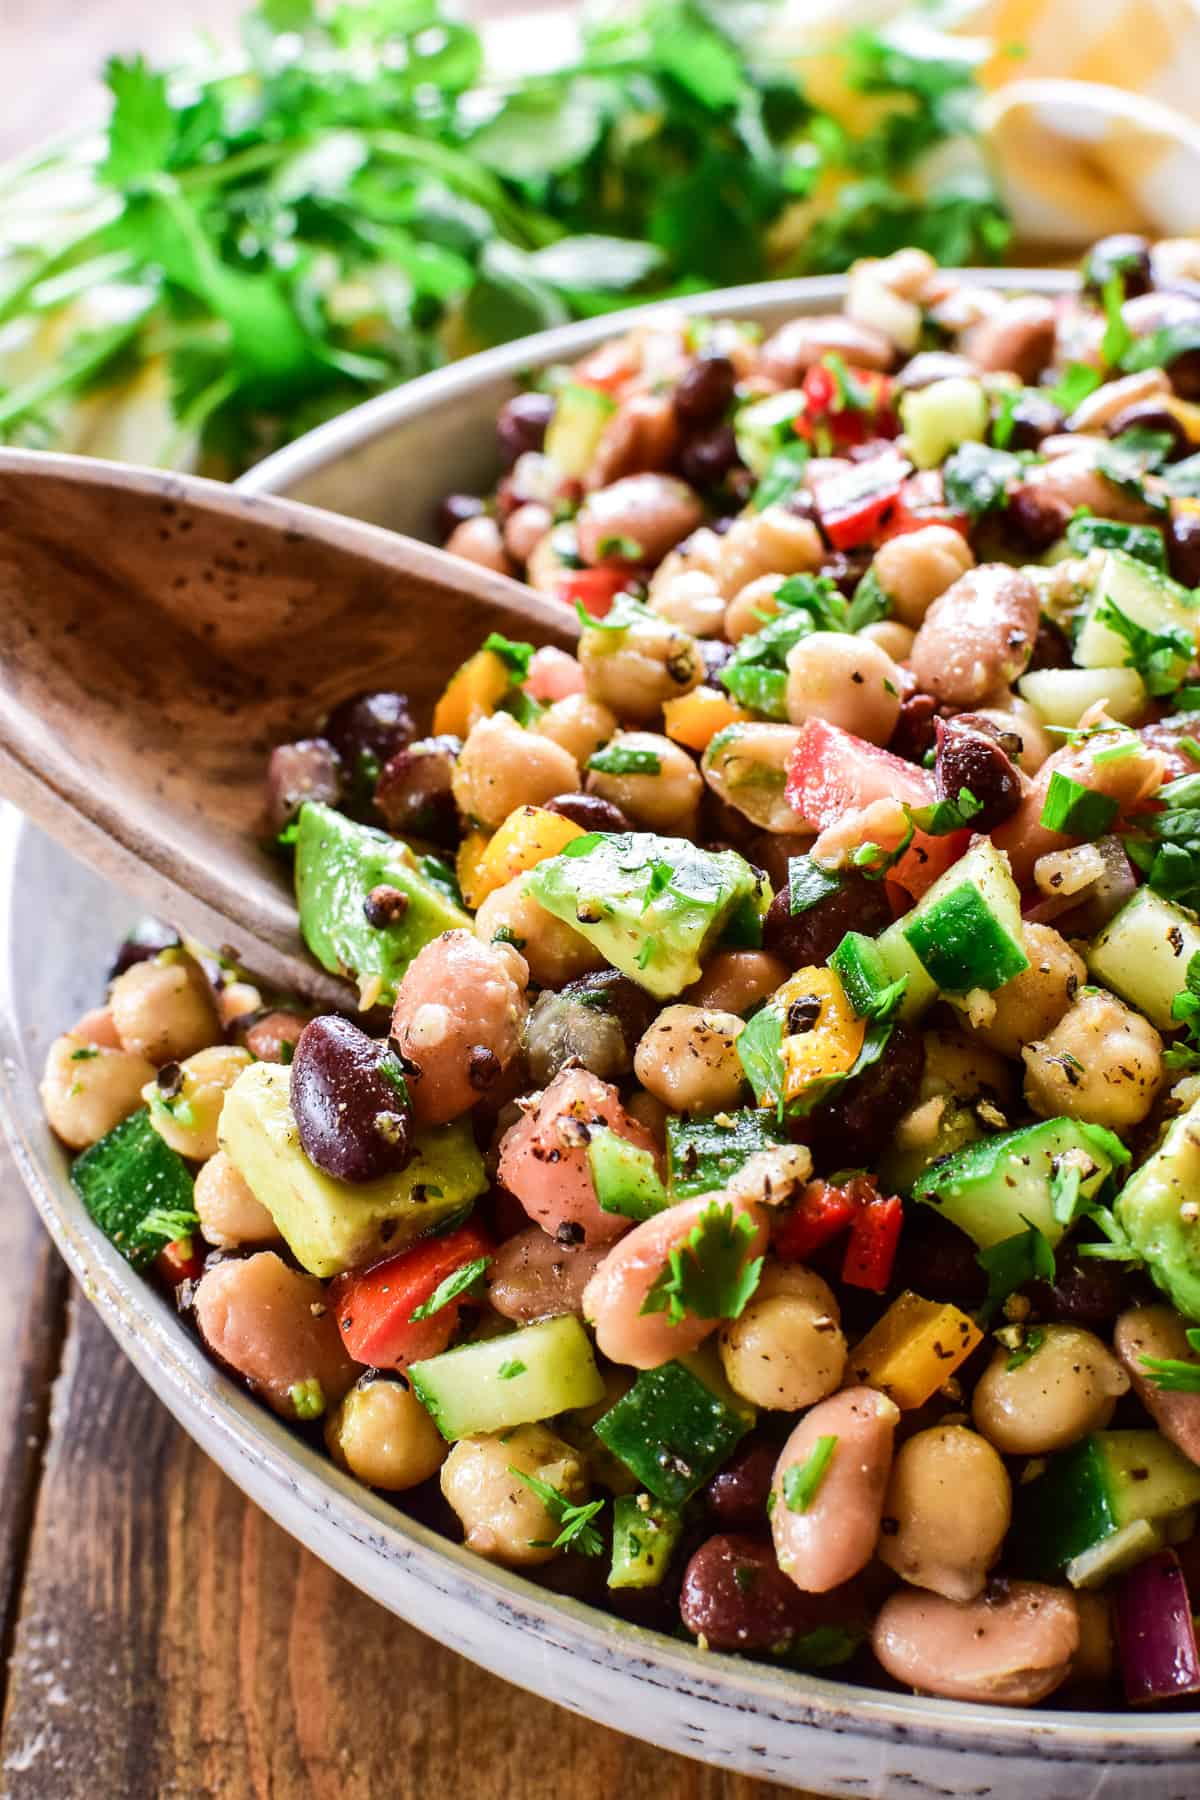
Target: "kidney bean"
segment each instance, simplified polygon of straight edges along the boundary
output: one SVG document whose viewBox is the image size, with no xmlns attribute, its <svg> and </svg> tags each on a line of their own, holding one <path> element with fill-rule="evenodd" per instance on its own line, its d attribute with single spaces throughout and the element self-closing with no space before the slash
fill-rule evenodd
<svg viewBox="0 0 1200 1800">
<path fill-rule="evenodd" d="M 956 800 L 961 790 L 966 788 L 983 809 L 971 818 L 972 829 L 987 833 L 1017 810 L 1023 793 L 1022 777 L 1005 752 L 992 736 L 951 721 L 937 720 L 937 747 L 934 773 L 936 798 Z"/>
<path fill-rule="evenodd" d="M 629 832 L 632 828 L 630 821 L 617 805 L 596 795 L 582 793 L 557 795 L 545 802 L 544 809 L 569 819 L 587 832 L 603 832 L 618 833 Z"/>
<path fill-rule="evenodd" d="M 700 354 L 687 368 L 674 389 L 673 403 L 677 419 L 685 431 L 709 425 L 722 418 L 733 397 L 738 374 L 730 358 L 722 354 L 708 355 Z"/>
<path fill-rule="evenodd" d="M 250 1013 L 242 1015 L 233 1021 L 232 1032 L 235 1042 L 249 1050 L 256 1060 L 277 1063 L 284 1061 L 284 1045 L 296 1046 L 311 1016 L 280 1008 L 260 1008 Z"/>
<path fill-rule="evenodd" d="M 1063 412 L 1048 396 L 1034 389 L 1026 389 L 1009 415 L 1010 430 L 1006 448 L 1013 452 L 1037 449 L 1045 438 L 1061 431 L 1065 422 Z"/>
<path fill-rule="evenodd" d="M 356 771 L 367 759 L 380 766 L 410 744 L 415 734 L 415 727 L 406 695 L 389 691 L 360 693 L 344 700 L 330 713 L 325 726 L 325 734 L 349 768 Z"/>
<path fill-rule="evenodd" d="M 730 1533 L 712 1537 L 696 1551 L 686 1567 L 680 1597 L 680 1615 L 685 1628 L 715 1651 L 780 1652 L 821 1623 L 824 1613 L 781 1572 L 771 1546 L 751 1536 Z"/>
<path fill-rule="evenodd" d="M 677 459 L 681 477 L 694 488 L 703 492 L 718 487 L 741 461 L 733 427 L 728 424 L 720 424 L 686 439 Z"/>
<path fill-rule="evenodd" d="M 1152 286 L 1151 249 L 1148 240 L 1139 234 L 1115 233 L 1100 239 L 1092 245 L 1084 259 L 1081 273 L 1084 292 L 1094 299 L 1101 299 L 1106 283 L 1116 274 L 1122 278 L 1124 297 L 1128 299 L 1148 292 Z"/>
<path fill-rule="evenodd" d="M 1031 553 L 1041 553 L 1062 537 L 1074 509 L 1069 502 L 1025 482 L 1012 490 L 1002 518 L 1006 532 L 1021 547 Z"/>
<path fill-rule="evenodd" d="M 703 1491 L 707 1506 L 723 1527 L 750 1528 L 765 1526 L 767 1519 L 767 1506 L 771 1483 L 778 1452 L 777 1446 L 762 1440 L 751 1440 L 739 1448 L 732 1460 L 711 1479 Z"/>
<path fill-rule="evenodd" d="M 412 1111 L 407 1099 L 381 1070 L 381 1061 L 390 1054 L 386 1044 L 373 1040 L 351 1023 L 333 1014 L 313 1019 L 301 1033 L 291 1065 L 290 1095 L 302 1149 L 316 1166 L 337 1179 L 360 1183 L 404 1169 L 414 1153 Z"/>
<path fill-rule="evenodd" d="M 853 1146 L 854 1162 L 869 1165 L 889 1145 L 900 1117 L 915 1103 L 924 1063 L 924 1046 L 921 1036 L 903 1023 L 895 1024 L 884 1056 L 854 1080 L 848 1082 L 810 1116 L 811 1142 L 814 1158 L 828 1168 L 845 1167 L 848 1146 Z"/>
<path fill-rule="evenodd" d="M 977 370 L 1013 372 L 1026 384 L 1035 381 L 1049 363 L 1054 351 L 1057 326 L 1057 309 L 1051 300 L 1034 294 L 1010 299 L 967 333 L 964 348 Z"/>
<path fill-rule="evenodd" d="M 873 937 L 891 922 L 891 911 L 882 882 L 869 880 L 858 872 L 846 872 L 837 890 L 799 914 L 792 914 L 786 885 L 775 896 L 764 921 L 763 943 L 766 950 L 782 959 L 793 969 L 824 963 L 848 930 L 856 930 Z"/>
<path fill-rule="evenodd" d="M 1028 667 L 1029 671 L 1072 667 L 1070 644 L 1062 631 L 1047 619 L 1041 618 Z"/>
<path fill-rule="evenodd" d="M 1200 585 L 1200 517 L 1189 513 L 1173 512 L 1167 524 L 1166 539 L 1169 570 L 1174 579 L 1189 587 Z"/>
<path fill-rule="evenodd" d="M 267 770 L 268 825 L 271 832 L 278 832 L 293 819 L 305 801 L 334 805 L 341 795 L 343 767 L 338 751 L 324 738 L 313 738 L 276 746 L 271 752 Z"/>
<path fill-rule="evenodd" d="M 517 394 L 503 405 L 497 419 L 497 438 L 506 469 L 511 467 L 522 454 L 543 449 L 547 427 L 554 412 L 555 402 L 552 395 L 538 392 Z"/>
<path fill-rule="evenodd" d="M 463 493 L 450 493 L 439 502 L 435 517 L 435 531 L 438 538 L 443 541 L 451 536 L 458 526 L 482 514 L 485 510 L 483 500 L 477 496 Z"/>
<path fill-rule="evenodd" d="M 1032 1582 L 994 1582 L 981 1598 L 962 1603 L 906 1587 L 885 1600 L 872 1632 L 872 1647 L 884 1670 L 904 1687 L 949 1698 L 988 1703 L 1031 1706 L 1054 1691 L 1067 1678 L 1080 1638 L 1078 1609 L 1071 1591 Z"/>
<path fill-rule="evenodd" d="M 583 1291 L 603 1256 L 605 1250 L 580 1244 L 565 1244 L 536 1225 L 527 1225 L 498 1248 L 488 1272 L 488 1298 L 495 1312 L 521 1325 L 547 1318 L 581 1313 Z"/>
<path fill-rule="evenodd" d="M 421 739 L 404 748 L 385 763 L 375 789 L 375 806 L 391 830 L 423 838 L 448 846 L 458 843 L 458 816 L 451 786 L 454 766 L 462 747 L 460 739 L 448 734 Z"/>
<path fill-rule="evenodd" d="M 974 375 L 974 366 L 965 356 L 949 351 L 923 351 L 912 356 L 895 377 L 895 387 L 900 391 L 916 391 L 943 380 Z"/>
<path fill-rule="evenodd" d="M 779 1566 L 798 1588 L 810 1593 L 824 1593 L 852 1579 L 869 1562 L 879 1535 L 883 1505 L 892 1463 L 894 1430 L 901 1413 L 886 1395 L 868 1387 L 850 1387 L 818 1403 L 805 1414 L 784 1445 L 773 1475 L 771 1525 Z M 787 1499 L 787 1475 L 806 1466 L 824 1435 L 837 1441 L 822 1478 L 804 1510 L 793 1510 Z"/>
<path fill-rule="evenodd" d="M 923 764 L 926 756 L 935 744 L 935 731 L 938 702 L 932 695 L 918 692 L 902 700 L 897 724 L 888 745 L 892 753 L 912 762 Z"/>
<path fill-rule="evenodd" d="M 178 932 L 172 927 L 154 919 L 146 919 L 139 922 L 123 941 L 109 970 L 107 979 L 111 981 L 135 964 L 151 960 L 163 950 L 177 947 L 181 942 Z"/>
<path fill-rule="evenodd" d="M 1161 401 L 1149 399 L 1131 404 L 1121 409 L 1108 423 L 1106 428 L 1109 436 L 1114 438 L 1131 429 L 1142 429 L 1166 436 L 1171 441 L 1164 458 L 1169 462 L 1177 460 L 1191 453 L 1194 447 L 1183 424 Z"/>
</svg>

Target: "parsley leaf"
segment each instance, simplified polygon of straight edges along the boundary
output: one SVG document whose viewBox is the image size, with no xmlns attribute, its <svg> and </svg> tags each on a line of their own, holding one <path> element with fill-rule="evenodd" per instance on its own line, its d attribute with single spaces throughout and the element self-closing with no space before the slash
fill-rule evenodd
<svg viewBox="0 0 1200 1800">
<path fill-rule="evenodd" d="M 1069 416 L 1088 397 L 1102 385 L 1102 375 L 1098 369 L 1079 362 L 1071 362 L 1067 367 L 1057 384 L 1046 391 L 1049 399 L 1063 412 Z"/>
<path fill-rule="evenodd" d="M 99 179 L 113 188 L 130 188 L 154 178 L 166 168 L 177 131 L 165 75 L 151 70 L 141 55 L 129 62 L 115 57 L 109 62 L 104 76 L 114 101 L 109 130 L 107 154 L 98 171 Z"/>
<path fill-rule="evenodd" d="M 1118 367 L 1133 344 L 1133 336 L 1124 319 L 1125 282 L 1123 274 L 1117 269 L 1103 282 L 1102 297 L 1106 326 L 1101 345 L 1101 354 L 1107 367 L 1111 369 Z"/>
<path fill-rule="evenodd" d="M 583 1504 L 572 1504 L 561 1491 L 539 1478 L 510 1465 L 509 1473 L 515 1476 L 539 1498 L 559 1528 L 554 1540 L 530 1540 L 531 1547 L 565 1549 L 589 1557 L 599 1556 L 603 1550 L 603 1540 L 591 1522 L 603 1508 L 604 1500 L 598 1500 Z"/>
<path fill-rule="evenodd" d="M 733 1319 L 739 1317 L 758 1286 L 764 1264 L 763 1256 L 747 1261 L 747 1252 L 755 1236 L 755 1226 L 748 1214 L 735 1212 L 733 1205 L 714 1201 L 701 1215 L 682 1246 L 671 1251 L 666 1266 L 651 1287 L 640 1310 L 642 1314 L 666 1312 L 671 1323 L 679 1323 L 689 1315 L 699 1319 Z"/>
<path fill-rule="evenodd" d="M 791 1466 L 784 1473 L 782 1481 L 783 1497 L 789 1511 L 803 1513 L 809 1509 L 824 1479 L 837 1447 L 839 1437 L 827 1434 L 819 1436 L 812 1451 L 803 1464 Z"/>
<path fill-rule="evenodd" d="M 490 1256 L 484 1256 L 462 1266 L 443 1279 L 427 1300 L 412 1311 L 409 1322 L 416 1323 L 432 1316 L 453 1302 L 464 1298 L 480 1281 L 491 1260 Z"/>
<path fill-rule="evenodd" d="M 1151 695 L 1162 696 L 1179 687 L 1195 654 L 1194 636 L 1183 627 L 1168 625 L 1157 631 L 1152 631 L 1128 617 L 1111 598 L 1105 596 L 1095 614 L 1095 620 L 1123 638 L 1128 648 L 1125 665 L 1137 670 Z"/>
<path fill-rule="evenodd" d="M 1157 1359 L 1143 1356 L 1138 1359 L 1156 1387 L 1162 1391 L 1200 1393 L 1200 1363 L 1171 1358 Z M 1200 1329 L 1190 1327 L 1186 1332 L 1187 1342 L 1193 1351 L 1200 1353 Z"/>
<path fill-rule="evenodd" d="M 1118 802 L 1110 796 L 1089 788 L 1057 769 L 1052 772 L 1039 822 L 1041 828 L 1086 841 L 1092 841 L 1106 834 L 1119 812 Z M 1124 753 L 1125 745 L 1114 745 L 1114 749 Z"/>
<path fill-rule="evenodd" d="M 527 678 L 535 647 L 529 643 L 514 641 L 493 630 L 485 639 L 481 648 L 494 654 L 500 659 L 515 683 L 519 684 Z"/>
<path fill-rule="evenodd" d="M 657 775 L 661 770 L 661 760 L 657 753 L 649 749 L 626 746 L 619 742 L 614 742 L 592 755 L 586 765 L 589 770 L 614 775 Z"/>
<path fill-rule="evenodd" d="M 1023 465 L 1017 456 L 981 443 L 967 442 L 960 445 L 945 462 L 942 469 L 944 491 L 948 504 L 967 515 L 974 524 L 987 512 L 1002 509 L 1007 503 L 1007 485 L 1023 473 Z"/>
<path fill-rule="evenodd" d="M 1056 1271 L 1054 1251 L 1042 1232 L 1022 1215 L 1027 1229 L 978 1252 L 975 1260 L 988 1276 L 988 1293 L 978 1318 L 985 1323 L 1011 1294 L 1030 1281 L 1038 1279 L 1054 1282 Z"/>
<path fill-rule="evenodd" d="M 1005 1364 L 1005 1373 L 1012 1373 L 1029 1361 L 1041 1347 L 1045 1339 L 1045 1332 L 1043 1328 L 1035 1326 L 1023 1332 L 1019 1345 L 1012 1351 Z"/>
<path fill-rule="evenodd" d="M 497 1371 L 498 1378 L 502 1380 L 509 1380 L 527 1372 L 527 1365 L 519 1359 L 509 1359 L 500 1365 Z"/>
<path fill-rule="evenodd" d="M 909 810 L 909 819 L 916 828 L 928 835 L 946 835 L 968 827 L 971 820 L 983 810 L 983 805 L 966 786 L 960 788 L 956 798 L 944 798 L 927 807 Z"/>
</svg>

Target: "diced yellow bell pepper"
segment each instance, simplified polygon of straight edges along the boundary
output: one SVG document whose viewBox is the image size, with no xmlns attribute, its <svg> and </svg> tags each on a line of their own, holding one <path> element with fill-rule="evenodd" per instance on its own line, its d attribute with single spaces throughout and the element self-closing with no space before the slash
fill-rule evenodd
<svg viewBox="0 0 1200 1800">
<path fill-rule="evenodd" d="M 924 1299 L 910 1290 L 901 1294 L 851 1353 L 850 1366 L 856 1381 L 885 1392 L 902 1409 L 916 1409 L 930 1399 L 948 1380 L 982 1340 L 983 1333 L 974 1320 L 953 1305 Z"/>
<path fill-rule="evenodd" d="M 527 805 L 514 809 L 489 840 L 472 872 L 472 890 L 479 898 L 468 901 L 474 908 L 492 892 L 549 857 L 558 854 L 570 841 L 584 834 L 582 828 L 569 819 L 539 807 Z"/>
<path fill-rule="evenodd" d="M 728 695 L 713 686 L 701 685 L 688 694 L 666 701 L 663 707 L 666 737 L 696 752 L 702 752 L 719 732 L 734 723 L 750 721 L 751 715 L 735 705 Z"/>
<path fill-rule="evenodd" d="M 1156 403 L 1161 404 L 1175 419 L 1182 428 L 1192 444 L 1200 444 L 1200 406 L 1172 395 L 1161 396 Z"/>
<path fill-rule="evenodd" d="M 489 890 L 481 885 L 479 873 L 481 863 L 490 841 L 488 834 L 474 830 L 467 833 L 460 845 L 456 859 L 456 873 L 465 904 L 474 912 Z"/>
<path fill-rule="evenodd" d="M 782 1055 L 784 1071 L 784 1097 L 788 1102 L 799 1098 L 814 1082 L 847 1073 L 854 1064 L 863 1045 L 867 1022 L 855 1014 L 836 972 L 828 967 L 810 967 L 799 970 L 776 992 L 775 1003 L 783 1009 Z"/>
<path fill-rule="evenodd" d="M 433 717 L 434 734 L 451 734 L 465 739 L 476 720 L 493 713 L 512 685 L 513 673 L 494 651 L 484 649 L 477 652 L 458 668 L 438 700 Z"/>
</svg>

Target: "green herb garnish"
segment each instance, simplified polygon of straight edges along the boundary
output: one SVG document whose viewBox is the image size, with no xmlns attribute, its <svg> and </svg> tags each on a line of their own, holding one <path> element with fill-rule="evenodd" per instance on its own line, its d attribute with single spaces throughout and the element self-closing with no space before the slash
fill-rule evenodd
<svg viewBox="0 0 1200 1800">
<path fill-rule="evenodd" d="M 1054 1251 L 1043 1233 L 1022 1215 L 1027 1229 L 978 1252 L 975 1260 L 988 1276 L 988 1293 L 979 1317 L 984 1324 L 1010 1295 L 1028 1282 L 1037 1279 L 1053 1282 L 1056 1274 Z"/>
<path fill-rule="evenodd" d="M 1142 1356 L 1139 1360 L 1154 1384 L 1159 1390 L 1189 1393 L 1200 1393 L 1200 1364 L 1177 1359 L 1158 1359 Z M 1200 1353 L 1200 1328 L 1188 1328 L 1186 1332 L 1187 1342 L 1193 1351 Z"/>
<path fill-rule="evenodd" d="M 490 1256 L 483 1256 L 466 1264 L 443 1279 L 427 1300 L 412 1311 L 409 1323 L 416 1323 L 432 1316 L 453 1302 L 463 1299 L 481 1280 L 491 1260 Z"/>
<path fill-rule="evenodd" d="M 804 1513 L 809 1509 L 824 1479 L 834 1455 L 838 1442 L 837 1435 L 823 1435 L 818 1438 L 813 1450 L 803 1464 L 785 1470 L 782 1481 L 783 1498 L 789 1510 L 796 1513 Z"/>
<path fill-rule="evenodd" d="M 763 1256 L 747 1261 L 747 1252 L 755 1237 L 755 1225 L 746 1213 L 736 1213 L 732 1205 L 714 1201 L 701 1215 L 682 1246 L 671 1251 L 664 1269 L 651 1287 L 640 1310 L 642 1314 L 666 1312 L 671 1323 L 679 1323 L 689 1315 L 702 1319 L 733 1319 L 739 1317 L 758 1286 L 764 1263 Z"/>
<path fill-rule="evenodd" d="M 1118 803 L 1109 796 L 1086 787 L 1057 769 L 1051 775 L 1039 823 L 1045 829 L 1087 841 L 1103 836 L 1109 829 L 1118 813 Z"/>
<path fill-rule="evenodd" d="M 572 1504 L 560 1491 L 541 1479 L 510 1465 L 509 1472 L 536 1494 L 559 1527 L 558 1533 L 553 1540 L 530 1540 L 531 1547 L 565 1549 L 590 1558 L 602 1554 L 603 1542 L 600 1535 L 591 1522 L 603 1508 L 603 1499 L 583 1504 Z"/>
<path fill-rule="evenodd" d="M 658 775 L 661 771 L 661 759 L 654 751 L 642 748 L 630 748 L 616 742 L 595 753 L 586 764 L 589 770 L 612 775 Z"/>
</svg>

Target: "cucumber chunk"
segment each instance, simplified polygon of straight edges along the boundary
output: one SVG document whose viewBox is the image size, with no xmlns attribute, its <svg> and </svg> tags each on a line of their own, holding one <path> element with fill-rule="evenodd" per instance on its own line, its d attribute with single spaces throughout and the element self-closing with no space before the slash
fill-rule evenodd
<svg viewBox="0 0 1200 1800">
<path fill-rule="evenodd" d="M 560 1412 L 591 1406 L 604 1398 L 605 1390 L 586 1331 L 575 1315 L 563 1315 L 493 1338 L 463 1345 L 408 1367 L 413 1388 L 448 1441 L 547 1419 Z"/>
<path fill-rule="evenodd" d="M 898 921 L 900 934 L 940 992 L 961 994 L 977 988 L 992 991 L 1030 967 L 1023 945 L 1019 892 L 1013 880 L 1006 854 L 985 837 L 970 848 L 929 890 L 913 910 Z"/>
<path fill-rule="evenodd" d="M 1143 885 L 1092 941 L 1085 954 L 1091 976 L 1145 1015 L 1160 1031 L 1178 1029 L 1172 1014 L 1172 1001 L 1184 989 L 1189 961 L 1200 948 L 1200 919 L 1193 913 Z"/>
<path fill-rule="evenodd" d="M 1130 722 L 1140 717 L 1147 706 L 1146 690 L 1140 675 L 1132 668 L 1118 667 L 1109 669 L 1042 669 L 1022 676 L 1017 684 L 1020 694 L 1034 709 L 1045 724 L 1058 728 L 1074 729 L 1088 708 L 1103 701 L 1109 716 L 1120 722 Z"/>
<path fill-rule="evenodd" d="M 545 455 L 565 476 L 577 479 L 587 475 L 603 432 L 616 409 L 616 403 L 611 396 L 599 389 L 581 384 L 567 383 L 558 393 L 553 414 L 546 431 L 544 446 Z"/>
<path fill-rule="evenodd" d="M 1200 1100 L 1172 1122 L 1159 1148 L 1128 1180 L 1112 1206 L 1116 1217 L 1156 1283 L 1186 1318 L 1200 1321 L 1200 1226 L 1180 1211 L 1184 1204 L 1200 1196 Z"/>
<path fill-rule="evenodd" d="M 1067 1225 L 1055 1218 L 1052 1186 L 1057 1169 L 1068 1154 L 1081 1171 L 1079 1201 L 1088 1201 L 1096 1195 L 1116 1166 L 1118 1146 L 1104 1130 L 1065 1117 L 1001 1133 L 967 1145 L 918 1177 L 912 1185 L 912 1198 L 936 1208 L 984 1250 L 1035 1226 L 1053 1247 L 1062 1237 Z"/>
<path fill-rule="evenodd" d="M 167 1145 L 151 1124 L 147 1110 L 143 1109 L 129 1116 L 74 1160 L 70 1178 L 90 1217 L 134 1268 L 143 1268 L 153 1261 L 166 1244 L 185 1236 L 199 1222 L 194 1210 L 193 1179 L 183 1158 Z"/>
<path fill-rule="evenodd" d="M 1119 549 L 1107 550 L 1094 578 L 1074 644 L 1073 659 L 1078 666 L 1091 669 L 1122 668 L 1132 661 L 1127 639 L 1099 617 L 1109 602 L 1131 623 L 1155 634 L 1170 628 L 1182 628 L 1200 649 L 1200 605 L 1192 591 Z M 1180 656 L 1178 673 L 1181 680 L 1188 662 Z"/>
<path fill-rule="evenodd" d="M 700 1194 L 721 1191 L 753 1155 L 788 1141 L 786 1132 L 771 1112 L 760 1109 L 745 1109 L 708 1118 L 690 1119 L 675 1114 L 669 1117 L 667 1125 L 668 1183 L 672 1203 Z"/>
<path fill-rule="evenodd" d="M 1050 1580 L 1073 1564 L 1084 1580 L 1097 1579 L 1098 1563 L 1088 1556 L 1104 1545 L 1118 1561 L 1141 1541 L 1148 1555 L 1155 1545 L 1145 1531 L 1129 1531 L 1134 1526 L 1160 1527 L 1200 1501 L 1200 1469 L 1153 1429 L 1096 1431 L 1071 1448 L 1049 1459 L 1044 1474 L 1018 1486 L 1013 1546 L 1018 1565 L 1028 1574 Z"/>
<path fill-rule="evenodd" d="M 612 1540 L 612 1562 L 608 1582 L 609 1588 L 648 1588 L 661 1584 L 682 1533 L 683 1521 L 679 1511 L 645 1493 L 634 1495 L 622 1495 L 615 1498 Z"/>
<path fill-rule="evenodd" d="M 907 977 L 908 983 L 898 1011 L 898 1017 L 908 1023 L 918 1019 L 938 998 L 938 987 L 903 934 L 908 916 L 898 919 L 875 940 L 890 980 Z"/>
<path fill-rule="evenodd" d="M 838 974 L 851 1005 L 859 1016 L 869 1016 L 878 1004 L 882 995 L 894 979 L 876 941 L 859 932 L 847 932 L 828 959 L 829 964 Z"/>
<path fill-rule="evenodd" d="M 629 1391 L 595 1423 L 595 1434 L 621 1459 L 656 1499 L 676 1507 L 683 1505 L 719 1469 L 754 1423 L 754 1412 L 728 1388 L 719 1374 L 719 1365 L 688 1357 L 640 1373 Z"/>
<path fill-rule="evenodd" d="M 900 413 L 909 455 L 919 469 L 938 468 L 949 453 L 965 441 L 984 442 L 989 419 L 989 405 L 982 384 L 972 377 L 955 376 L 931 384 L 925 388 L 904 393 L 900 401 Z"/>
</svg>

